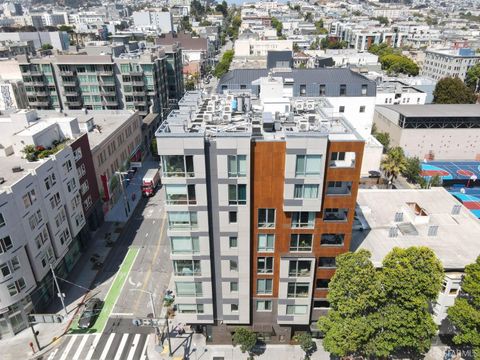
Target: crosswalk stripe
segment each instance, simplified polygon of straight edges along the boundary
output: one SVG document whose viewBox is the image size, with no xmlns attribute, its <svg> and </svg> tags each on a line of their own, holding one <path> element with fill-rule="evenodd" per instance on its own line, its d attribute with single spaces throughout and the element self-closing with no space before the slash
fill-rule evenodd
<svg viewBox="0 0 480 360">
<path fill-rule="evenodd" d="M 132 342 L 131 348 L 127 358 L 127 360 L 133 360 L 135 353 L 135 351 L 138 345 L 138 343 L 140 339 L 141 334 L 135 334 L 135 336 Z"/>
<path fill-rule="evenodd" d="M 140 355 L 140 360 L 147 360 L 147 356 L 146 353 L 149 342 L 150 338 L 149 340 L 150 335 L 147 335 L 144 346 Z"/>
<path fill-rule="evenodd" d="M 68 354 L 72 348 L 74 344 L 77 339 L 73 337 L 70 336 L 69 339 L 69 341 L 63 352 L 61 358 L 60 356 L 60 360 L 66 360 L 68 355 Z"/>
<path fill-rule="evenodd" d="M 114 338 L 116 335 L 115 333 L 111 333 L 103 349 L 103 351 L 99 359 L 100 360 L 106 360 L 107 354 L 114 339 Z"/>
<path fill-rule="evenodd" d="M 129 335 L 130 334 L 124 333 L 126 334 L 123 334 L 121 341 L 117 349 L 117 352 L 115 356 L 114 360 L 120 360 L 121 356 L 123 352 L 123 348 L 124 348 Z"/>
<path fill-rule="evenodd" d="M 80 343 L 72 360 L 79 360 L 81 352 L 87 341 L 89 337 L 88 335 L 84 335 L 83 337 L 82 335 L 82 339 Z"/>
<path fill-rule="evenodd" d="M 100 339 L 101 335 L 99 334 L 94 334 L 95 337 L 92 344 L 91 345 L 89 350 L 84 360 L 90 360 Z"/>
</svg>

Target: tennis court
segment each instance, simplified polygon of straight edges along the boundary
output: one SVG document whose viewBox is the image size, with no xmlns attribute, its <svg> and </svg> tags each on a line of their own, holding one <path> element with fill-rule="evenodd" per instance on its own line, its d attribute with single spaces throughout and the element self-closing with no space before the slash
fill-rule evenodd
<svg viewBox="0 0 480 360">
<path fill-rule="evenodd" d="M 463 187 L 456 185 L 447 190 L 461 202 L 462 202 L 464 206 L 470 210 L 477 218 L 480 218 L 480 188 L 469 188 Z"/>
</svg>

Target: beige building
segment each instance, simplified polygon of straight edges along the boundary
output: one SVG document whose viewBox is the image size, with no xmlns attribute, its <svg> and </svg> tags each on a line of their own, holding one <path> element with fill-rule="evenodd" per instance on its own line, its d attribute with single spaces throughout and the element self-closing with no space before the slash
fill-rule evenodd
<svg viewBox="0 0 480 360">
<path fill-rule="evenodd" d="M 293 40 L 267 40 L 245 39 L 241 40 L 236 40 L 234 48 L 236 57 L 247 56 L 267 56 L 268 51 L 276 51 L 293 50 Z"/>
<path fill-rule="evenodd" d="M 390 136 L 390 146 L 399 146 L 403 148 L 407 156 L 412 157 L 416 156 L 421 159 L 436 160 L 480 160 L 480 105 L 472 104 L 436 104 L 434 105 L 402 105 L 380 106 L 375 107 L 374 122 L 379 132 L 387 132 Z"/>
</svg>

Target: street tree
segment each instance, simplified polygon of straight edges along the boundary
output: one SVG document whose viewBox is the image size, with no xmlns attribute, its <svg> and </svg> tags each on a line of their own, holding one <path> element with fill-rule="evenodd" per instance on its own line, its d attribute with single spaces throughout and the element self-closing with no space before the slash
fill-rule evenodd
<svg viewBox="0 0 480 360">
<path fill-rule="evenodd" d="M 434 90 L 433 95 L 434 96 L 433 103 L 440 104 L 472 104 L 476 103 L 477 99 L 472 89 L 467 86 L 463 81 L 458 78 L 447 77 L 438 81 Z"/>
<path fill-rule="evenodd" d="M 385 173 L 390 182 L 393 182 L 398 176 L 400 174 L 405 171 L 406 167 L 406 158 L 403 149 L 400 147 L 394 147 L 389 149 L 386 156 L 384 158 L 381 163 L 381 168 Z"/>
<path fill-rule="evenodd" d="M 312 338 L 310 334 L 305 332 L 306 333 L 300 333 L 295 335 L 293 339 L 297 342 L 298 342 L 301 348 L 305 353 L 305 355 L 304 360 L 309 360 L 311 355 L 315 350 L 316 349 L 316 345 Z"/>
<path fill-rule="evenodd" d="M 453 342 L 458 345 L 467 345 L 473 348 L 475 359 L 480 359 L 480 255 L 473 264 L 466 266 L 460 294 L 455 301 L 455 304 L 447 310 L 449 319 L 455 327 L 456 333 L 453 338 Z"/>
<path fill-rule="evenodd" d="M 406 158 L 406 165 L 404 170 L 402 174 L 409 182 L 414 183 L 418 183 L 419 181 L 421 170 L 421 163 L 419 158 L 417 157 Z"/>
<path fill-rule="evenodd" d="M 466 74 L 465 83 L 465 84 L 475 92 L 480 92 L 480 63 L 477 64 L 469 68 Z"/>
<path fill-rule="evenodd" d="M 232 339 L 234 346 L 240 345 L 240 349 L 242 353 L 248 353 L 250 360 L 253 356 L 252 351 L 257 341 L 256 333 L 246 328 L 240 327 L 236 329 Z"/>
</svg>

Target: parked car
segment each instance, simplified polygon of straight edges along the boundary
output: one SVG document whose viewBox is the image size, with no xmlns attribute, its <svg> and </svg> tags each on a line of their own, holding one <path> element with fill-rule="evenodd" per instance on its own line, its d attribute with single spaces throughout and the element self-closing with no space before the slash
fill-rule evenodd
<svg viewBox="0 0 480 360">
<path fill-rule="evenodd" d="M 87 329 L 91 327 L 95 322 L 101 310 L 102 302 L 99 298 L 92 298 L 87 302 L 84 310 L 80 318 L 79 322 L 78 327 L 82 329 Z"/>
</svg>

